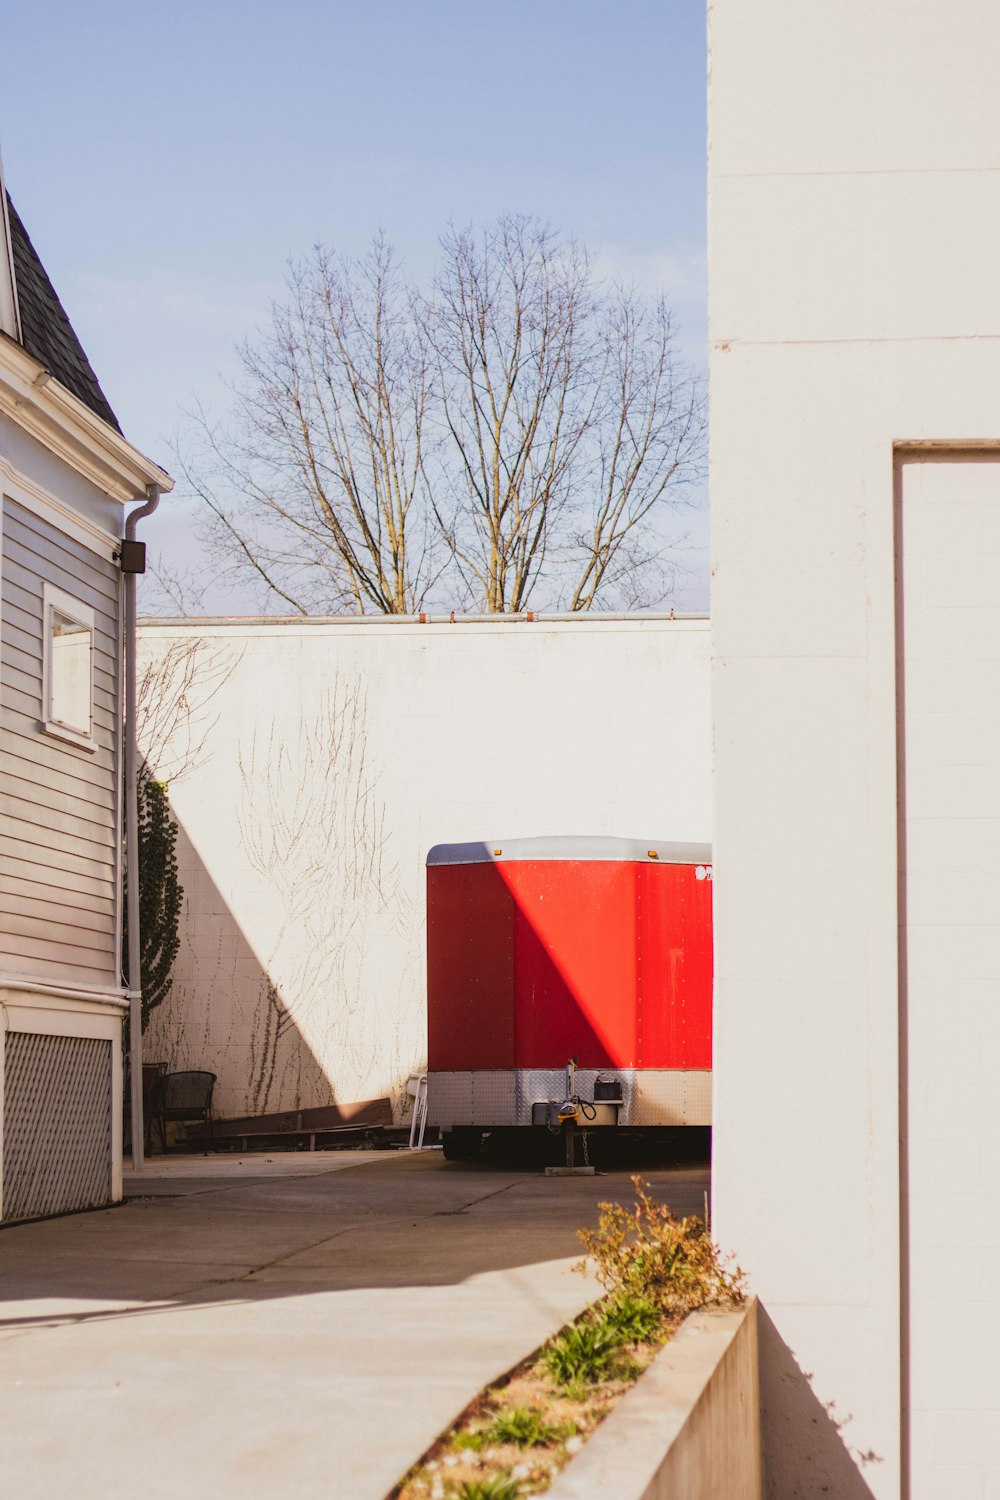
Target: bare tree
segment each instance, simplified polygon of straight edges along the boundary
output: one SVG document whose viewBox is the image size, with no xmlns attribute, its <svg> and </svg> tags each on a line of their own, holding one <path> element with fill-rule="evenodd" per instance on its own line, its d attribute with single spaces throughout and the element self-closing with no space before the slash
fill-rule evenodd
<svg viewBox="0 0 1000 1500">
<path fill-rule="evenodd" d="M 297 613 L 352 611 L 403 614 L 419 609 L 435 580 L 433 534 L 427 523 L 423 451 L 428 398 L 426 353 L 420 328 L 391 250 L 379 236 L 363 261 L 342 260 L 318 246 L 311 259 L 290 270 L 287 303 L 273 308 L 271 328 L 259 347 L 242 347 L 243 373 L 231 426 L 221 433 L 199 413 L 200 451 L 193 462 L 183 459 L 186 477 L 210 511 L 215 544 L 239 573 L 255 575 L 270 593 Z"/>
<path fill-rule="evenodd" d="M 424 310 L 429 342 L 435 353 L 440 405 L 447 432 L 443 484 L 435 487 L 435 514 L 452 552 L 466 599 L 489 612 L 518 612 L 541 596 L 542 603 L 583 611 L 613 592 L 637 599 L 657 581 L 664 548 L 671 540 L 654 524 L 662 507 L 673 509 L 700 466 L 704 429 L 703 403 L 697 383 L 676 358 L 674 326 L 664 298 L 650 304 L 623 287 L 596 284 L 589 255 L 536 221 L 508 215 L 481 233 L 453 232 L 444 238 L 434 300 Z M 450 483 L 459 485 L 449 513 L 442 505 Z"/>
<path fill-rule="evenodd" d="M 668 591 L 673 518 L 686 501 L 686 488 L 701 472 L 705 412 L 698 382 L 679 360 L 669 306 L 596 280 L 590 255 L 534 219 L 506 215 L 481 232 L 454 229 L 443 237 L 435 284 L 426 296 L 404 283 L 395 256 L 380 236 L 362 262 L 340 261 L 322 248 L 290 273 L 288 302 L 274 309 L 270 332 L 257 348 L 246 345 L 233 425 L 218 430 L 202 419 L 203 461 L 183 465 L 212 517 L 214 539 L 238 574 L 255 576 L 270 598 L 301 612 L 410 613 L 430 606 L 517 613 L 530 605 L 575 610 L 657 603 Z"/>
<path fill-rule="evenodd" d="M 191 617 L 204 613 L 203 602 L 209 581 L 197 565 L 172 566 L 161 558 L 155 563 L 151 561 L 141 584 L 142 590 L 140 597 L 142 612 L 147 618 L 160 613 L 174 616 Z"/>
<path fill-rule="evenodd" d="M 573 247 L 562 249 L 551 231 L 528 220 L 505 218 L 478 236 L 469 231 L 449 233 L 442 242 L 443 260 L 425 318 L 436 361 L 441 412 L 452 446 L 434 510 L 456 563 L 466 599 L 492 613 L 522 610 L 543 571 L 566 509 L 572 506 L 575 459 L 594 418 L 598 392 L 594 339 L 587 320 L 595 304 L 588 259 Z M 453 485 L 457 490 L 448 513 L 443 505 Z"/>
<path fill-rule="evenodd" d="M 576 538 L 570 575 L 575 581 L 567 606 L 572 611 L 591 609 L 599 600 L 640 604 L 644 594 L 663 597 L 665 556 L 678 541 L 656 525 L 665 506 L 675 511 L 688 485 L 700 475 L 704 453 L 705 409 L 700 384 L 677 358 L 675 326 L 666 300 L 660 296 L 651 307 L 641 303 L 631 291 L 617 287 L 603 310 L 602 394 L 592 433 L 585 446 L 593 459 L 589 512 Z"/>
</svg>

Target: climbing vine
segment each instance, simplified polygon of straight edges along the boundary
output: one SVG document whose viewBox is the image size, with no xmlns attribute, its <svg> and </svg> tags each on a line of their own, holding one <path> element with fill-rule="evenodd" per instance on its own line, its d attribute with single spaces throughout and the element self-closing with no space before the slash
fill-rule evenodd
<svg viewBox="0 0 1000 1500">
<path fill-rule="evenodd" d="M 166 782 L 156 781 L 145 766 L 139 774 L 137 789 L 138 819 L 138 856 L 142 1027 L 145 1032 L 152 1012 L 168 995 L 172 982 L 172 967 L 179 948 L 179 923 L 183 891 L 179 881 L 176 848 L 178 826 L 171 816 Z M 129 974 L 127 923 L 123 932 L 122 956 L 123 972 Z"/>
</svg>

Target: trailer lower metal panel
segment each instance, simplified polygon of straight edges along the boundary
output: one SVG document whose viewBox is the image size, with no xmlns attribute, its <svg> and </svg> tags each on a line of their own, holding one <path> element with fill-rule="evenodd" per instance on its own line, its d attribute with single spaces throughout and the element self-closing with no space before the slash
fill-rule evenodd
<svg viewBox="0 0 1000 1500">
<path fill-rule="evenodd" d="M 533 1102 L 563 1099 L 566 1088 L 566 1069 L 538 1069 L 437 1071 L 428 1073 L 428 1122 L 445 1130 L 464 1125 L 488 1127 L 530 1125 Z M 621 1082 L 623 1098 L 619 1119 L 620 1126 L 640 1127 L 694 1125 L 711 1125 L 711 1070 L 576 1069 L 576 1092 L 583 1100 L 592 1100 L 597 1076 L 612 1076 Z"/>
</svg>

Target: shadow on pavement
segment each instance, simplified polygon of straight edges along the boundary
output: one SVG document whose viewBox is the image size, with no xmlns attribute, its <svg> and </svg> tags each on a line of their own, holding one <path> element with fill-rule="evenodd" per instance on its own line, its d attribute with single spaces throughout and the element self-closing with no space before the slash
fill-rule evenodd
<svg viewBox="0 0 1000 1500">
<path fill-rule="evenodd" d="M 354 1167 L 267 1178 L 198 1177 L 197 1183 L 157 1181 L 155 1191 L 115 1209 L 11 1227 L 0 1234 L 0 1335 L 10 1329 L 168 1309 L 361 1289 L 451 1286 L 488 1273 L 507 1272 L 582 1255 L 576 1230 L 595 1221 L 600 1200 L 631 1201 L 632 1187 L 628 1170 L 591 1177 L 556 1178 L 504 1168 L 445 1162 L 436 1152 L 413 1156 L 403 1153 Z M 710 1178 L 707 1167 L 644 1169 L 643 1176 L 676 1213 L 702 1215 Z"/>
</svg>

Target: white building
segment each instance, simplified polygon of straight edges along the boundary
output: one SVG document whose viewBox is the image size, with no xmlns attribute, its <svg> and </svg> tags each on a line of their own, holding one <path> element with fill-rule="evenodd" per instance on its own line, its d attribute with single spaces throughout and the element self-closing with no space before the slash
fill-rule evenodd
<svg viewBox="0 0 1000 1500">
<path fill-rule="evenodd" d="M 929 4 L 715 0 L 711 8 L 710 263 L 716 861 L 715 1228 L 747 1268 L 765 1306 L 764 1407 L 769 1493 L 774 1496 L 982 1497 L 1000 1495 L 1000 1190 L 996 1058 L 1000 1036 L 1000 394 L 1000 12 L 979 0 Z"/>
<path fill-rule="evenodd" d="M 118 562 L 126 502 L 143 496 L 148 484 L 170 488 L 170 478 L 127 443 L 3 185 L 0 173 L 0 496 L 2 500 L 0 655 L 0 1219 L 5 1222 L 108 1203 L 121 1197 L 122 1019 L 129 1006 L 120 972 L 122 755 L 121 742 L 122 580 Z"/>
<path fill-rule="evenodd" d="M 619 835 L 707 842 L 710 826 L 708 620 L 585 615 L 428 623 L 388 618 L 144 622 L 140 628 L 140 669 L 146 678 L 143 744 L 156 775 L 169 781 L 185 900 L 172 992 L 151 1019 L 144 1050 L 150 1059 L 217 1073 L 216 1112 L 230 1118 L 391 1098 L 398 1112 L 404 1080 L 426 1061 L 424 916 L 426 852 L 436 843 L 553 834 Z"/>
</svg>

